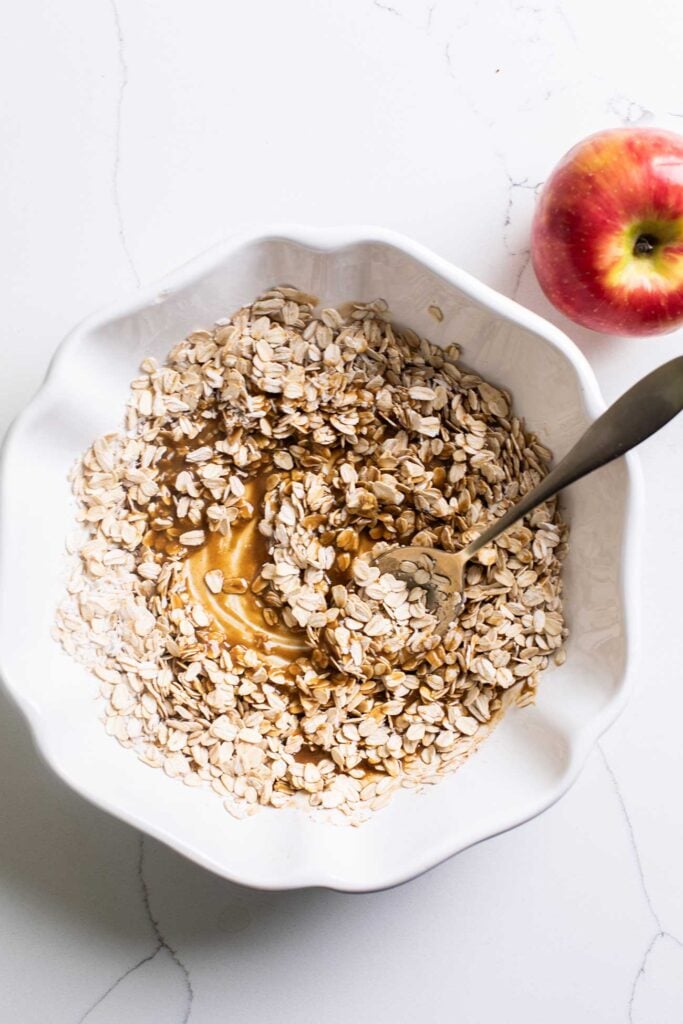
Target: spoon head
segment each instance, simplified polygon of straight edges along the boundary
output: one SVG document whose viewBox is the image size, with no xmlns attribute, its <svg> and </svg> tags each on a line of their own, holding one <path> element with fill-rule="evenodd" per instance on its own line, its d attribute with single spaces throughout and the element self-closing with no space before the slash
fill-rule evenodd
<svg viewBox="0 0 683 1024">
<path fill-rule="evenodd" d="M 374 559 L 374 563 L 382 573 L 389 573 L 398 578 L 404 580 L 412 587 L 419 587 L 425 590 L 427 608 L 437 616 L 439 621 L 437 632 L 443 634 L 449 629 L 462 604 L 463 580 L 463 565 L 457 555 L 437 549 L 419 546 L 396 546 L 383 552 Z"/>
</svg>

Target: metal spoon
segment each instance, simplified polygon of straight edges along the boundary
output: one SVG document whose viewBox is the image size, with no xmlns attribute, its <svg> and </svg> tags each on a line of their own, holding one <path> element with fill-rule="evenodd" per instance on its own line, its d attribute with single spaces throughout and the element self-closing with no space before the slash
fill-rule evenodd
<svg viewBox="0 0 683 1024">
<path fill-rule="evenodd" d="M 462 601 L 465 568 L 470 559 L 482 548 L 499 536 L 522 517 L 572 483 L 626 453 L 656 432 L 683 409 L 683 356 L 679 356 L 650 373 L 625 393 L 590 426 L 569 452 L 539 484 L 463 549 L 456 553 L 420 546 L 397 546 L 382 553 L 374 561 L 383 573 L 389 572 L 427 590 L 429 607 L 439 615 L 439 632 L 445 632 L 454 618 Z"/>
</svg>

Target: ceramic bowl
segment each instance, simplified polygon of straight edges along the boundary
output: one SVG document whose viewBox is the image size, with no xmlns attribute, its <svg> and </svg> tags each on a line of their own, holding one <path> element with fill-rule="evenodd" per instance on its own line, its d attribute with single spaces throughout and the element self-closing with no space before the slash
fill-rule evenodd
<svg viewBox="0 0 683 1024">
<path fill-rule="evenodd" d="M 511 712 L 464 766 L 443 781 L 418 793 L 404 791 L 361 828 L 339 827 L 294 809 L 263 811 L 245 820 L 232 819 L 212 790 L 192 790 L 146 766 L 104 733 L 96 681 L 67 657 L 51 637 L 52 619 L 66 578 L 65 538 L 72 527 L 74 507 L 66 477 L 77 456 L 97 435 L 119 427 L 129 384 L 145 354 L 161 358 L 187 333 L 224 316 L 275 283 L 293 283 L 331 305 L 349 299 L 386 298 L 396 320 L 440 343 L 459 342 L 464 361 L 490 381 L 511 388 L 517 411 L 560 457 L 604 407 L 593 373 L 577 347 L 555 327 L 407 238 L 377 228 L 310 229 L 284 228 L 236 237 L 183 267 L 155 286 L 90 318 L 67 337 L 56 354 L 43 387 L 11 429 L 2 455 L 0 537 L 0 666 L 7 690 L 26 716 L 39 750 L 52 769 L 82 796 L 222 876 L 255 887 L 274 889 L 321 886 L 350 891 L 370 891 L 401 883 L 479 841 L 524 822 L 553 804 L 576 778 L 589 751 L 625 703 L 629 687 L 627 668 L 633 654 L 637 483 L 633 460 L 620 460 L 572 487 L 562 501 L 572 531 L 565 573 L 566 612 L 571 633 L 566 664 L 544 672 L 536 706 Z M 443 310 L 443 322 L 435 320 L 429 306 Z"/>
</svg>

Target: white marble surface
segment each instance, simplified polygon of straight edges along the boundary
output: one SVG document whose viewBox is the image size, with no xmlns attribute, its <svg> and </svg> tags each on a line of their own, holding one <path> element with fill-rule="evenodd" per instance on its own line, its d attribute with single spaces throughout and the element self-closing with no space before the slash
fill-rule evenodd
<svg viewBox="0 0 683 1024">
<path fill-rule="evenodd" d="M 683 332 L 654 341 L 602 339 L 567 324 L 543 299 L 528 266 L 528 235 L 535 190 L 568 145 L 597 128 L 628 123 L 683 129 L 680 72 L 683 13 L 679 0 L 645 4 L 631 0 L 435 0 L 197 0 L 26 0 L 7 11 L 0 46 L 0 206 L 2 305 L 0 431 L 36 388 L 56 343 L 71 325 L 103 302 L 161 274 L 240 226 L 271 220 L 317 223 L 374 222 L 402 230 L 566 328 L 588 354 L 607 399 L 683 348 Z M 379 1021 L 554 1024 L 679 1024 L 683 1017 L 683 803 L 681 568 L 683 419 L 642 447 L 650 532 L 643 537 L 643 656 L 638 691 L 569 795 L 540 819 L 471 850 L 401 889 L 362 898 L 320 891 L 268 896 L 224 883 L 81 801 L 57 782 L 37 758 L 23 723 L 3 696 L 0 705 L 0 1020 L 22 1024 L 181 1024 Z"/>
</svg>

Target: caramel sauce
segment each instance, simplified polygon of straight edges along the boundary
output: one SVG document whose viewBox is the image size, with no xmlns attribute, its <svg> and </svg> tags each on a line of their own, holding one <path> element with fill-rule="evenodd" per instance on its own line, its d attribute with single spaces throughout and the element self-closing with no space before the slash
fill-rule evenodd
<svg viewBox="0 0 683 1024">
<path fill-rule="evenodd" d="M 144 544 L 163 555 L 177 556 L 184 550 L 177 539 L 184 530 L 205 529 L 207 538 L 201 547 L 186 553 L 184 564 L 185 597 L 173 596 L 175 606 L 187 600 L 202 605 L 211 619 L 215 632 L 230 644 L 240 644 L 257 651 L 274 665 L 296 669 L 293 663 L 304 655 L 311 657 L 311 652 L 304 630 L 288 627 L 279 619 L 271 625 L 264 616 L 264 603 L 252 587 L 268 557 L 267 540 L 258 529 L 265 494 L 281 475 L 277 470 L 269 474 L 264 471 L 245 484 L 245 499 L 253 508 L 253 516 L 233 523 L 229 536 L 209 530 L 205 520 L 199 523 L 177 518 L 172 502 L 163 497 L 149 504 L 153 515 L 151 526 L 144 539 Z M 158 475 L 163 491 L 172 493 L 175 478 L 186 465 L 186 455 L 199 446 L 213 444 L 223 433 L 222 424 L 210 419 L 194 438 L 178 442 L 172 437 L 162 438 L 168 447 L 158 464 Z M 356 550 L 340 553 L 346 557 L 346 565 L 335 564 L 330 571 L 331 584 L 347 584 L 350 579 L 350 564 L 353 558 L 369 550 L 375 542 L 366 529 L 360 529 Z M 206 573 L 220 569 L 225 580 L 245 579 L 248 585 L 245 593 L 229 593 L 228 588 L 215 595 L 205 583 Z M 340 454 L 324 449 L 309 459 L 312 464 L 333 466 Z M 324 542 L 333 543 L 332 535 Z"/>
<path fill-rule="evenodd" d="M 198 524 L 188 519 L 178 518 L 171 495 L 174 489 L 174 483 L 177 476 L 186 467 L 186 457 L 189 452 L 205 445 L 211 445 L 225 433 L 221 422 L 213 419 L 207 421 L 192 438 L 184 437 L 177 442 L 169 431 L 162 432 L 157 439 L 166 449 L 156 465 L 160 495 L 151 500 L 146 510 L 150 517 L 150 528 L 144 539 L 144 543 L 155 551 L 162 552 L 172 557 L 181 554 L 182 548 L 178 541 L 179 534 L 199 527 L 205 528 L 205 520 Z"/>
<path fill-rule="evenodd" d="M 303 630 L 288 628 L 280 619 L 272 626 L 263 618 L 264 605 L 251 587 L 268 558 L 267 541 L 258 528 L 265 493 L 277 475 L 277 471 L 270 476 L 264 473 L 245 484 L 245 497 L 255 510 L 249 519 L 235 522 L 228 537 L 216 532 L 207 532 L 208 539 L 200 548 L 187 554 L 184 564 L 185 595 L 173 594 L 170 600 L 174 608 L 180 607 L 188 600 L 204 607 L 219 634 L 230 644 L 240 644 L 259 652 L 280 674 L 277 681 L 287 690 L 286 674 L 296 674 L 296 659 L 312 655 Z M 168 448 L 158 463 L 158 478 L 162 487 L 172 492 L 176 475 L 185 468 L 187 453 L 203 445 L 211 445 L 224 434 L 224 425 L 218 420 L 209 420 L 193 438 L 183 439 L 179 444 L 172 436 L 162 437 Z M 184 530 L 207 528 L 205 519 L 200 524 L 176 518 L 171 500 L 167 499 L 151 501 L 148 511 L 161 520 L 158 525 L 152 524 L 144 539 L 144 544 L 161 554 L 176 556 L 184 550 L 177 539 Z M 221 569 L 225 580 L 244 579 L 249 585 L 244 593 L 213 593 L 205 583 L 206 573 Z M 318 453 L 309 455 L 303 464 L 312 468 L 327 465 L 331 469 L 341 454 L 322 447 Z M 330 756 L 327 750 L 305 743 L 294 759 L 301 763 L 317 763 Z M 370 550 L 376 541 L 366 529 L 360 529 L 356 550 L 347 553 L 350 560 Z M 350 564 L 342 568 L 335 564 L 330 571 L 330 582 L 346 584 L 351 579 Z M 356 766 L 366 781 L 384 777 L 365 759 Z"/>
<path fill-rule="evenodd" d="M 267 557 L 266 539 L 257 528 L 265 485 L 262 479 L 247 483 L 246 499 L 254 505 L 254 515 L 247 521 L 234 526 L 228 538 L 213 532 L 202 547 L 189 555 L 185 563 L 185 579 L 188 595 L 192 601 L 201 603 L 230 644 L 242 644 L 268 654 L 281 661 L 292 661 L 308 650 L 303 631 L 289 629 L 280 621 L 270 626 L 263 617 L 263 606 L 251 587 Z M 220 568 L 225 579 L 244 578 L 250 586 L 244 594 L 212 593 L 203 581 L 207 572 Z"/>
</svg>

